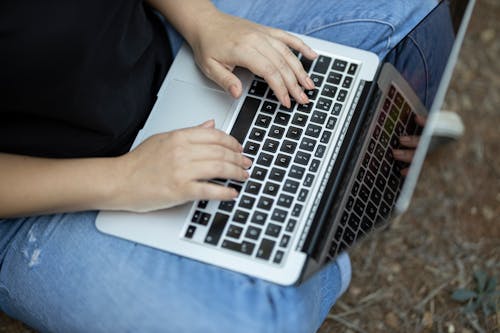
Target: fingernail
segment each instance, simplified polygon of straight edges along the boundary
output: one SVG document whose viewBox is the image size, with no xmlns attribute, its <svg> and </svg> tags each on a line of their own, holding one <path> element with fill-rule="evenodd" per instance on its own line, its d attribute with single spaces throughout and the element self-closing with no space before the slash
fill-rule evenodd
<svg viewBox="0 0 500 333">
<path fill-rule="evenodd" d="M 394 149 L 393 150 L 393 156 L 396 157 L 402 157 L 404 154 L 405 153 L 400 150 Z"/>
<path fill-rule="evenodd" d="M 315 84 L 314 83 L 310 77 L 307 77 L 306 80 L 309 89 L 313 89 L 315 88 Z"/>
<path fill-rule="evenodd" d="M 244 163 L 247 168 L 251 166 L 253 162 L 252 161 L 252 160 L 247 157 L 244 158 Z"/>
<path fill-rule="evenodd" d="M 288 108 L 292 107 L 291 106 L 291 102 L 289 96 L 287 95 L 289 94 L 285 95 L 283 99 L 284 99 L 284 103 L 283 104 Z"/>
<path fill-rule="evenodd" d="M 409 143 L 410 143 L 410 138 L 406 136 L 403 136 L 399 138 L 400 142 L 404 144 Z"/>
<path fill-rule="evenodd" d="M 238 89 L 236 85 L 231 85 L 228 90 L 229 90 L 230 94 L 234 97 L 237 98 L 239 94 Z"/>
<path fill-rule="evenodd" d="M 309 103 L 309 99 L 305 93 L 303 92 L 302 91 L 301 96 L 302 104 L 307 104 Z"/>
</svg>

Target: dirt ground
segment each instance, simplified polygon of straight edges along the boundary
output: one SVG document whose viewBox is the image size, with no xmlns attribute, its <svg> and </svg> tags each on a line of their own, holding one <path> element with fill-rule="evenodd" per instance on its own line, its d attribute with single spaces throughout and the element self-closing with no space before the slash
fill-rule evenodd
<svg viewBox="0 0 500 333">
<path fill-rule="evenodd" d="M 459 287 L 473 288 L 473 272 L 480 269 L 500 279 L 500 135 L 497 127 L 500 123 L 500 55 L 500 0 L 478 0 L 446 101 L 446 108 L 458 112 L 462 117 L 467 130 L 463 138 L 434 152 L 428 157 L 409 211 L 386 231 L 364 241 L 350 252 L 353 263 L 353 279 L 349 291 L 337 302 L 318 333 L 357 332 L 426 332 L 463 333 L 500 332 L 500 312 L 485 318 L 479 311 L 477 315 L 466 315 L 461 310 L 462 304 L 452 301 L 451 294 Z M 21 324 L 0 313 L 0 332 L 15 333 L 33 332 Z"/>
</svg>

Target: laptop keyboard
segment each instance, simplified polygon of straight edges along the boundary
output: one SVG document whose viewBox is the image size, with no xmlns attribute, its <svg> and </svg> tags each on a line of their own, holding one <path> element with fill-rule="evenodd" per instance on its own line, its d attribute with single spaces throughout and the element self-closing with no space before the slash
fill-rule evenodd
<svg viewBox="0 0 500 333">
<path fill-rule="evenodd" d="M 316 88 L 305 92 L 311 100 L 309 104 L 301 105 L 292 100 L 292 106 L 287 108 L 279 103 L 275 95 L 262 78 L 255 76 L 246 96 L 230 134 L 236 138 L 244 147 L 244 154 L 253 160 L 249 179 L 244 182 L 220 179 L 212 180 L 216 183 L 235 188 L 239 193 L 238 197 L 231 201 L 197 201 L 182 236 L 188 240 L 220 248 L 247 256 L 258 258 L 277 265 L 283 262 L 289 250 L 298 221 L 303 212 L 312 188 L 319 177 L 318 172 L 330 144 L 340 116 L 351 91 L 360 64 L 321 55 L 313 62 L 297 54 L 301 62 L 315 84 Z"/>
<path fill-rule="evenodd" d="M 356 240 L 372 230 L 378 224 L 388 219 L 394 203 L 400 192 L 403 181 L 400 171 L 409 165 L 399 161 L 395 161 L 392 155 L 392 148 L 400 148 L 399 139 L 400 135 L 413 135 L 418 134 L 420 128 L 415 121 L 413 111 L 399 90 L 392 84 L 383 103 L 382 109 L 378 116 L 377 123 L 373 130 L 365 152 L 362 156 L 361 162 L 355 174 L 356 178 L 352 184 L 342 217 L 329 252 L 329 259 L 333 259 L 336 255 L 353 244 Z"/>
</svg>

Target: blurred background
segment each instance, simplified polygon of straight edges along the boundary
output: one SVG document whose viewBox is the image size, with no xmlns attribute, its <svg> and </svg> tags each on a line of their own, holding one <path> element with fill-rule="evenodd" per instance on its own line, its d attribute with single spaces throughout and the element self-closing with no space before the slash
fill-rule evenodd
<svg viewBox="0 0 500 333">
<path fill-rule="evenodd" d="M 427 159 L 410 209 L 387 230 L 367 239 L 351 251 L 353 266 L 353 281 L 347 292 L 337 303 L 320 329 L 318 333 L 355 332 L 427 332 L 462 333 L 500 332 L 500 298 L 494 299 L 493 290 L 500 289 L 492 277 L 500 278 L 500 130 L 500 0 L 478 0 L 464 43 L 446 100 L 445 109 L 456 111 L 463 119 L 466 129 L 464 137 L 433 152 Z M 0 313 L 0 332 L 16 333 L 33 332 L 22 324 Z M 497 312 L 487 310 L 486 305 L 488 300 L 496 301 Z M 469 289 L 472 293 L 465 293 L 459 289 Z M 475 293 L 483 298 L 472 297 Z"/>
</svg>

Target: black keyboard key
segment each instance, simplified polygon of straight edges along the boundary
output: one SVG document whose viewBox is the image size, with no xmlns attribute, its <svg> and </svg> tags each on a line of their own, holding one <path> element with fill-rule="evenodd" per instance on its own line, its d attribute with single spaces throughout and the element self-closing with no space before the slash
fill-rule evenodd
<svg viewBox="0 0 500 333">
<path fill-rule="evenodd" d="M 230 225 L 226 234 L 227 237 L 229 237 L 237 239 L 240 237 L 243 231 L 243 228 L 235 225 Z"/>
<path fill-rule="evenodd" d="M 280 247 L 284 248 L 288 247 L 288 245 L 290 241 L 290 236 L 286 234 L 284 234 L 281 239 L 279 245 Z"/>
<path fill-rule="evenodd" d="M 317 108 L 327 112 L 329 112 L 332 106 L 333 101 L 332 100 L 327 98 L 322 97 L 320 98 L 319 98 L 317 103 L 316 106 Z"/>
<path fill-rule="evenodd" d="M 311 74 L 310 77 L 316 87 L 320 87 L 322 85 L 324 78 L 324 77 L 319 75 L 313 74 Z"/>
<path fill-rule="evenodd" d="M 395 122 L 397 121 L 399 114 L 399 112 L 395 105 L 392 105 L 388 114 L 389 114 L 389 117 Z"/>
<path fill-rule="evenodd" d="M 315 67 L 314 65 L 313 71 L 316 72 L 323 74 L 325 74 L 329 68 L 330 64 L 332 60 L 331 58 L 326 56 L 321 55 L 317 58 L 316 62 Z"/>
<path fill-rule="evenodd" d="M 297 223 L 297 220 L 293 219 L 290 219 L 288 222 L 285 230 L 288 232 L 293 232 L 295 227 Z"/>
<path fill-rule="evenodd" d="M 316 98 L 318 94 L 318 89 L 313 89 L 311 90 L 305 90 L 304 92 L 309 99 L 310 101 L 314 101 Z"/>
<path fill-rule="evenodd" d="M 361 182 L 363 180 L 365 172 L 365 169 L 361 167 L 358 172 L 357 179 L 357 180 Z"/>
<path fill-rule="evenodd" d="M 296 203 L 293 208 L 292 211 L 291 215 L 294 217 L 299 217 L 303 207 L 301 204 Z"/>
<path fill-rule="evenodd" d="M 317 159 L 313 159 L 310 166 L 309 167 L 309 171 L 312 172 L 317 172 L 321 163 L 321 161 Z"/>
<path fill-rule="evenodd" d="M 387 117 L 387 113 L 383 112 L 380 112 L 379 116 L 377 120 L 378 124 L 381 126 L 383 126 L 386 118 Z"/>
<path fill-rule="evenodd" d="M 326 125 L 326 128 L 332 130 L 335 128 L 335 125 L 337 121 L 337 118 L 335 117 L 329 117 Z"/>
<path fill-rule="evenodd" d="M 311 154 L 302 151 L 298 151 L 294 159 L 294 163 L 300 164 L 302 165 L 306 165 L 308 164 L 311 157 Z"/>
<path fill-rule="evenodd" d="M 352 62 L 349 66 L 347 73 L 350 75 L 354 75 L 356 72 L 358 65 L 353 63 Z"/>
<path fill-rule="evenodd" d="M 259 114 L 255 122 L 255 125 L 265 128 L 267 128 L 271 122 L 272 118 L 269 116 L 261 114 Z"/>
<path fill-rule="evenodd" d="M 263 260 L 267 260 L 269 259 L 274 247 L 275 243 L 274 241 L 266 239 L 263 239 L 257 251 L 256 256 L 258 258 L 265 259 Z"/>
<path fill-rule="evenodd" d="M 263 148 L 261 148 L 265 151 L 274 153 L 275 152 L 278 150 L 279 143 L 280 142 L 272 139 L 266 139 L 266 140 L 263 145 Z"/>
<path fill-rule="evenodd" d="M 310 102 L 306 104 L 300 104 L 297 106 L 297 110 L 305 113 L 309 113 L 312 109 L 314 103 L 312 102 Z"/>
<path fill-rule="evenodd" d="M 256 165 L 253 169 L 251 176 L 251 178 L 258 180 L 264 180 L 266 176 L 268 170 L 257 166 Z"/>
<path fill-rule="evenodd" d="M 346 90 L 341 89 L 338 94 L 337 99 L 337 101 L 342 102 L 344 102 L 348 94 L 348 91 Z"/>
<path fill-rule="evenodd" d="M 402 108 L 404 101 L 404 97 L 403 99 L 402 95 L 398 92 L 397 91 L 394 99 L 394 103 L 395 103 L 397 107 L 401 109 L 401 106 Z"/>
<path fill-rule="evenodd" d="M 200 200 L 198 203 L 197 207 L 202 209 L 206 208 L 208 204 L 208 200 Z"/>
<path fill-rule="evenodd" d="M 270 172 L 269 179 L 272 180 L 279 182 L 281 182 L 283 179 L 285 175 L 286 171 L 282 169 L 274 167 Z"/>
<path fill-rule="evenodd" d="M 380 191 L 378 189 L 374 188 L 371 193 L 370 199 L 377 205 L 379 205 L 381 200 L 382 195 Z"/>
<path fill-rule="evenodd" d="M 252 181 L 248 181 L 245 188 L 245 192 L 251 194 L 256 195 L 259 193 L 261 186 L 261 184 L 257 182 Z"/>
<path fill-rule="evenodd" d="M 388 188 L 387 187 L 383 194 L 383 197 L 385 201 L 389 206 L 392 205 L 395 199 L 395 196 L 393 192 Z"/>
<path fill-rule="evenodd" d="M 341 81 L 343 76 L 342 75 L 342 74 L 335 72 L 330 72 L 327 77 L 327 82 L 330 83 L 334 85 L 336 85 L 340 84 Z"/>
<path fill-rule="evenodd" d="M 276 111 L 278 104 L 273 102 L 268 101 L 264 101 L 264 102 L 260 110 L 261 112 L 270 114 L 274 114 Z"/>
<path fill-rule="evenodd" d="M 273 263 L 278 264 L 280 264 L 282 261 L 284 257 L 284 252 L 282 251 L 276 251 L 275 258 L 274 256 Z"/>
<path fill-rule="evenodd" d="M 285 131 L 285 128 L 280 126 L 274 125 L 270 127 L 269 136 L 273 138 L 280 139 L 282 138 Z"/>
<path fill-rule="evenodd" d="M 344 79 L 343 84 L 342 82 L 342 87 L 348 89 L 350 88 L 353 80 L 353 78 L 349 76 L 346 76 Z"/>
<path fill-rule="evenodd" d="M 278 166 L 285 168 L 287 168 L 290 162 L 291 158 L 290 156 L 282 154 L 278 154 L 278 155 L 275 161 L 275 165 Z"/>
<path fill-rule="evenodd" d="M 399 188 L 399 178 L 398 178 L 393 174 L 392 173 L 388 180 L 388 185 L 390 189 L 394 192 L 397 192 Z"/>
<path fill-rule="evenodd" d="M 359 197 L 364 201 L 368 201 L 370 193 L 370 190 L 366 185 L 362 184 L 359 191 Z"/>
<path fill-rule="evenodd" d="M 308 59 L 303 56 L 300 57 L 300 62 L 301 62 L 304 69 L 306 73 L 308 73 L 312 65 L 313 61 Z"/>
<path fill-rule="evenodd" d="M 190 239 L 193 237 L 196 230 L 196 227 L 192 225 L 189 225 L 187 229 L 184 237 Z"/>
<path fill-rule="evenodd" d="M 388 96 L 392 99 L 394 96 L 396 92 L 396 90 L 394 86 L 392 84 L 389 89 Z"/>
<path fill-rule="evenodd" d="M 310 187 L 312 184 L 314 180 L 314 175 L 310 173 L 308 173 L 305 178 L 304 181 L 303 185 L 306 187 Z"/>
<path fill-rule="evenodd" d="M 382 146 L 385 147 L 389 144 L 390 138 L 388 134 L 384 131 L 383 130 L 380 137 L 380 141 L 379 141 Z"/>
<path fill-rule="evenodd" d="M 229 217 L 228 215 L 220 213 L 216 213 L 214 217 L 214 219 L 210 227 L 206 237 L 205 239 L 205 243 L 211 244 L 213 245 L 217 245 L 223 232 Z"/>
<path fill-rule="evenodd" d="M 243 152 L 250 155 L 256 155 L 258 151 L 260 148 L 260 144 L 250 141 L 249 141 L 245 144 Z"/>
<path fill-rule="evenodd" d="M 289 179 L 287 180 L 286 180 L 284 185 L 283 187 L 283 191 L 294 194 L 296 193 L 300 184 L 297 182 Z"/>
<path fill-rule="evenodd" d="M 342 239 L 347 245 L 348 246 L 352 245 L 352 244 L 355 240 L 356 236 L 354 232 L 348 227 L 347 227 L 344 232 Z"/>
<path fill-rule="evenodd" d="M 298 201 L 300 202 L 304 202 L 306 199 L 308 194 L 308 190 L 306 189 L 301 189 L 297 198 Z"/>
<path fill-rule="evenodd" d="M 258 158 L 257 160 L 257 164 L 265 166 L 270 166 L 273 160 L 273 155 L 271 155 L 263 152 L 261 153 L 260 153 Z"/>
<path fill-rule="evenodd" d="M 239 243 L 227 240 L 225 240 L 221 243 L 223 248 L 237 252 L 248 255 L 252 255 L 253 252 L 256 245 L 250 242 L 244 241 L 241 243 Z"/>
<path fill-rule="evenodd" d="M 321 143 L 328 144 L 330 140 L 332 133 L 331 131 L 324 130 L 320 140 Z"/>
<path fill-rule="evenodd" d="M 297 143 L 293 141 L 289 140 L 284 140 L 281 146 L 280 151 L 283 152 L 290 154 L 292 154 L 295 152 L 297 145 Z"/>
<path fill-rule="evenodd" d="M 301 136 L 302 132 L 302 129 L 294 126 L 290 126 L 287 132 L 286 137 L 290 139 L 297 140 L 299 140 Z"/>
<path fill-rule="evenodd" d="M 380 167 L 381 175 L 386 178 L 389 177 L 391 169 L 390 165 L 384 160 L 381 164 L 381 169 Z"/>
<path fill-rule="evenodd" d="M 279 196 L 278 200 L 277 205 L 287 208 L 290 208 L 293 202 L 293 197 L 283 193 Z"/>
<path fill-rule="evenodd" d="M 316 140 L 310 138 L 304 137 L 301 142 L 300 147 L 300 149 L 313 152 L 312 151 L 314 150 L 316 144 Z"/>
<path fill-rule="evenodd" d="M 251 222 L 257 224 L 262 225 L 266 222 L 267 218 L 268 215 L 266 213 L 258 211 L 255 211 L 253 215 L 252 216 Z"/>
<path fill-rule="evenodd" d="M 309 124 L 306 129 L 305 134 L 312 137 L 318 138 L 321 132 L 321 127 L 317 125 L 311 124 Z"/>
<path fill-rule="evenodd" d="M 248 219 L 249 213 L 238 209 L 239 210 L 236 210 L 233 216 L 233 221 L 237 223 L 244 224 L 246 223 Z"/>
<path fill-rule="evenodd" d="M 277 102 L 278 100 L 272 89 L 269 89 L 269 91 L 266 97 L 266 98 Z"/>
<path fill-rule="evenodd" d="M 355 202 L 354 204 L 353 211 L 359 216 L 363 216 L 363 213 L 365 208 L 365 204 L 362 200 L 358 198 Z"/>
<path fill-rule="evenodd" d="M 311 118 L 311 122 L 319 124 L 324 124 L 326 120 L 328 114 L 317 110 L 313 112 Z"/>
<path fill-rule="evenodd" d="M 340 113 L 342 109 L 342 104 L 338 103 L 335 103 L 332 110 L 331 114 L 335 116 L 338 116 Z"/>
<path fill-rule="evenodd" d="M 388 112 L 390 108 L 391 104 L 391 100 L 388 98 L 387 97 L 384 101 L 383 108 L 384 111 Z"/>
<path fill-rule="evenodd" d="M 245 195 L 243 195 L 240 200 L 239 204 L 239 208 L 240 207 L 248 209 L 252 209 L 253 206 L 255 202 L 255 199 L 256 198 Z"/>
<path fill-rule="evenodd" d="M 233 208 L 234 209 L 236 203 L 234 200 L 231 200 L 227 201 L 222 201 L 219 205 L 219 209 L 228 212 L 232 212 Z"/>
<path fill-rule="evenodd" d="M 353 197 L 351 196 L 350 195 L 346 203 L 345 209 L 348 211 L 350 211 L 354 205 L 354 201 L 355 201 Z"/>
<path fill-rule="evenodd" d="M 205 225 L 206 226 L 210 220 L 211 216 L 211 214 L 197 211 L 196 210 L 193 216 L 192 221 L 193 222 L 201 225 Z"/>
<path fill-rule="evenodd" d="M 381 216 L 385 219 L 385 218 L 389 217 L 389 216 L 391 209 L 389 205 L 388 205 L 383 201 L 382 201 L 379 208 L 379 212 Z"/>
<path fill-rule="evenodd" d="M 373 174 L 377 174 L 380 164 L 380 162 L 374 157 L 372 157 L 371 161 L 370 159 L 369 170 L 373 172 Z"/>
<path fill-rule="evenodd" d="M 295 113 L 292 120 L 292 124 L 296 125 L 300 127 L 303 127 L 307 123 L 308 117 L 305 115 L 297 113 Z"/>
<path fill-rule="evenodd" d="M 315 154 L 314 156 L 318 158 L 322 158 L 323 157 L 326 150 L 326 146 L 324 145 L 318 145 L 317 150 L 316 148 Z"/>
<path fill-rule="evenodd" d="M 261 233 L 262 229 L 259 228 L 254 226 L 249 226 L 245 234 L 245 237 L 250 239 L 257 240 L 259 237 Z"/>
<path fill-rule="evenodd" d="M 365 211 L 367 215 L 372 221 L 375 220 L 377 213 L 377 208 L 373 203 L 369 202 L 368 203 Z"/>
<path fill-rule="evenodd" d="M 357 230 L 360 224 L 361 220 L 361 219 L 354 214 L 351 214 L 349 217 L 347 224 L 353 229 L 351 230 Z"/>
<path fill-rule="evenodd" d="M 375 180 L 375 176 L 368 170 L 367 170 L 365 175 L 364 182 L 369 188 L 372 188 L 374 185 Z"/>
<path fill-rule="evenodd" d="M 275 117 L 274 121 L 276 124 L 286 126 L 288 123 L 290 119 L 290 114 L 282 112 L 278 112 Z"/>
<path fill-rule="evenodd" d="M 251 131 L 249 138 L 252 140 L 258 141 L 262 141 L 262 140 L 265 135 L 265 130 L 258 128 L 253 128 Z"/>
<path fill-rule="evenodd" d="M 360 188 L 360 185 L 358 181 L 355 181 L 353 184 L 351 191 L 351 194 L 354 196 L 356 196 Z"/>
<path fill-rule="evenodd" d="M 339 59 L 335 59 L 335 60 L 332 66 L 332 69 L 342 72 L 344 72 L 347 67 L 347 62 Z"/>
<path fill-rule="evenodd" d="M 321 95 L 328 97 L 332 99 L 334 98 L 337 91 L 337 87 L 331 85 L 325 84 L 325 85 L 321 93 Z"/>
<path fill-rule="evenodd" d="M 292 166 L 290 169 L 288 176 L 291 178 L 297 179 L 300 181 L 304 175 L 305 171 L 305 168 L 302 167 L 297 165 L 292 165 Z"/>
<path fill-rule="evenodd" d="M 400 119 L 404 125 L 406 125 L 412 113 L 411 107 L 405 102 L 402 109 L 401 116 L 400 114 Z"/>
<path fill-rule="evenodd" d="M 373 220 L 366 216 L 364 216 L 362 220 L 361 227 L 364 232 L 367 233 L 371 230 L 374 224 L 374 220 Z"/>
<path fill-rule="evenodd" d="M 260 97 L 264 97 L 268 87 L 267 83 L 258 80 L 254 80 L 251 85 L 249 90 L 249 94 L 254 95 Z"/>
<path fill-rule="evenodd" d="M 271 208 L 274 202 L 275 201 L 271 198 L 265 197 L 264 196 L 260 198 L 258 203 L 257 206 L 258 208 L 269 211 Z"/>
<path fill-rule="evenodd" d="M 272 237 L 278 237 L 281 231 L 281 226 L 271 223 L 269 223 L 266 229 L 266 230 L 265 234 Z"/>
<path fill-rule="evenodd" d="M 378 174 L 376 178 L 375 185 L 380 191 L 383 191 L 385 186 L 386 180 L 381 174 Z"/>
<path fill-rule="evenodd" d="M 260 105 L 260 100 L 255 98 L 250 97 L 246 97 L 244 102 L 238 115 L 236 120 L 230 133 L 238 142 L 243 143 L 248 131 Z"/>
<path fill-rule="evenodd" d="M 283 223 L 286 219 L 288 212 L 284 210 L 277 208 L 275 208 L 271 216 L 271 220 L 276 221 L 280 223 Z"/>
<path fill-rule="evenodd" d="M 271 182 L 267 182 L 264 187 L 263 192 L 264 193 L 271 196 L 275 196 L 279 190 L 280 186 L 278 183 Z"/>
</svg>

